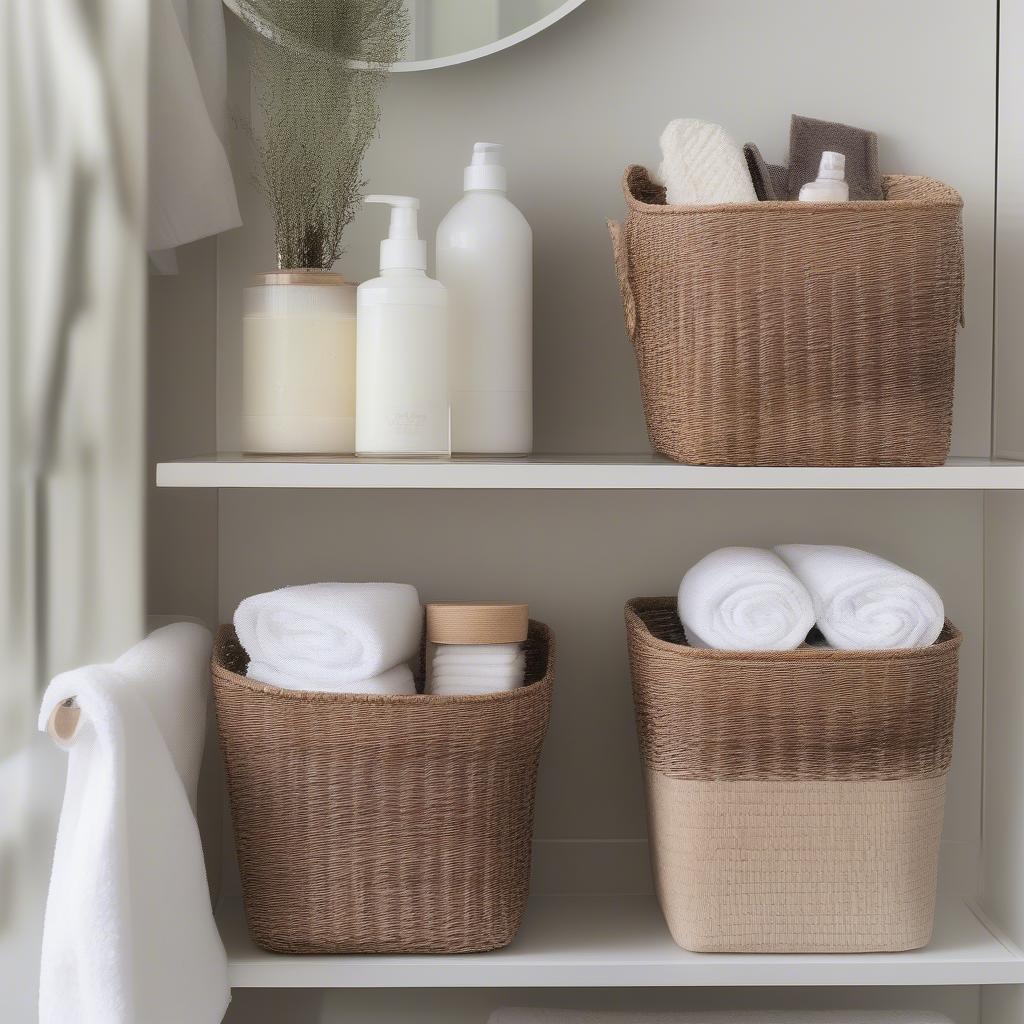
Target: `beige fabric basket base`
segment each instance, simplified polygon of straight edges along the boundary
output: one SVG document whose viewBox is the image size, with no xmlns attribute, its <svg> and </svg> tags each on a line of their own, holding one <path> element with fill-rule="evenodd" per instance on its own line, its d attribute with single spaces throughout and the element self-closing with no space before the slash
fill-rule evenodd
<svg viewBox="0 0 1024 1024">
<path fill-rule="evenodd" d="M 652 863 L 659 900 L 674 941 L 692 952 L 846 953 L 908 950 L 923 947 L 931 938 L 946 775 L 890 781 L 713 781 L 677 779 L 647 770 L 646 781 Z"/>
</svg>

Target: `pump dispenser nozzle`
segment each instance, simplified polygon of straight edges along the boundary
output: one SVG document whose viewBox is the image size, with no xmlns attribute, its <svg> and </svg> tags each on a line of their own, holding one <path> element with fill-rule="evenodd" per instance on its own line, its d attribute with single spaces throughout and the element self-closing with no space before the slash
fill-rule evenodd
<svg viewBox="0 0 1024 1024">
<path fill-rule="evenodd" d="M 825 150 L 822 154 L 819 167 L 818 178 L 834 180 L 845 180 L 845 165 L 846 159 L 844 154 Z"/>
<path fill-rule="evenodd" d="M 399 269 L 426 271 L 427 263 L 426 242 L 418 237 L 417 212 L 420 204 L 418 199 L 410 196 L 392 195 L 371 195 L 365 197 L 365 202 L 387 204 L 392 207 L 388 237 L 380 242 L 380 271 Z"/>
<path fill-rule="evenodd" d="M 464 190 L 490 190 L 503 192 L 507 190 L 507 173 L 501 161 L 503 147 L 500 143 L 478 142 L 474 144 L 471 163 L 464 171 Z"/>
</svg>

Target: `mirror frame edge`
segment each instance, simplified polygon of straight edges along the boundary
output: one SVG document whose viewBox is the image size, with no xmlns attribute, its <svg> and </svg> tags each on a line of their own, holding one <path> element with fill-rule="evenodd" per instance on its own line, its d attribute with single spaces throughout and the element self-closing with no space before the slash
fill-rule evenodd
<svg viewBox="0 0 1024 1024">
<path fill-rule="evenodd" d="M 530 25 L 498 40 L 480 47 L 443 57 L 431 58 L 422 60 L 398 62 L 390 66 L 389 71 L 393 73 L 399 73 L 437 69 L 457 65 L 482 58 L 509 48 L 545 30 L 583 4 L 586 0 L 563 0 L 559 7 Z M 239 16 L 237 0 L 223 0 L 223 4 L 235 15 Z M 263 33 L 269 38 L 273 38 L 273 30 L 268 26 Z M 353 62 L 354 67 L 367 67 L 365 62 Z"/>
</svg>

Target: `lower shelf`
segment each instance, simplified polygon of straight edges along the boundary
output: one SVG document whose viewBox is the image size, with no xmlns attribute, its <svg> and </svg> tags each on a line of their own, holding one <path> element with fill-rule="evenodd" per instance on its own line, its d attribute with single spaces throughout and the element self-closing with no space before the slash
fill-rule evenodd
<svg viewBox="0 0 1024 1024">
<path fill-rule="evenodd" d="M 266 953 L 251 943 L 238 899 L 228 899 L 217 915 L 228 956 L 232 987 L 409 988 L 890 985 L 913 986 L 1024 984 L 1024 954 L 997 934 L 962 898 L 947 896 L 939 900 L 932 944 L 920 951 L 896 954 L 825 955 L 690 954 L 673 944 L 653 896 L 534 894 L 518 937 L 508 948 L 489 953 L 448 956 L 291 956 Z"/>
</svg>

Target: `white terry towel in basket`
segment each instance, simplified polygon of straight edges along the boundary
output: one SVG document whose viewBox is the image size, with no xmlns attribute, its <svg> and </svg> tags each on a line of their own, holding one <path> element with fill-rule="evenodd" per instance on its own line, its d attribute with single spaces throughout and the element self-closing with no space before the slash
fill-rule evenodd
<svg viewBox="0 0 1024 1024">
<path fill-rule="evenodd" d="M 314 583 L 251 596 L 240 603 L 233 618 L 239 641 L 251 660 L 246 674 L 254 679 L 292 689 L 349 691 L 357 683 L 361 692 L 409 692 L 365 687 L 366 682 L 409 661 L 418 652 L 423 623 L 423 613 L 415 586 L 389 583 Z"/>
<path fill-rule="evenodd" d="M 211 637 L 208 629 L 180 622 L 156 631 L 112 664 L 90 666 L 56 676 L 43 697 L 39 722 L 68 753 L 67 782 L 59 824 L 45 915 L 40 973 L 39 1018 L 41 1024 L 218 1024 L 230 1000 L 225 953 L 213 918 L 198 828 L 193 810 L 207 717 Z"/>
<path fill-rule="evenodd" d="M 660 140 L 663 157 L 658 174 L 666 189 L 666 203 L 670 205 L 703 205 L 723 203 L 755 203 L 757 198 L 752 179 L 742 149 L 720 125 L 694 119 L 677 119 L 669 123 L 663 131 Z"/>
<path fill-rule="evenodd" d="M 777 546 L 775 550 L 786 562 L 808 590 L 814 604 L 818 627 L 830 645 L 838 649 L 873 650 L 927 647 L 936 641 L 944 626 L 944 606 L 939 594 L 925 580 L 879 556 L 855 548 L 827 545 L 790 544 Z"/>
<path fill-rule="evenodd" d="M 764 549 L 741 547 L 725 547 L 705 556 L 686 573 L 679 587 L 677 609 L 690 646 L 732 650 L 793 650 L 803 643 L 814 624 L 814 610 L 810 597 L 802 584 L 778 556 Z"/>
</svg>

